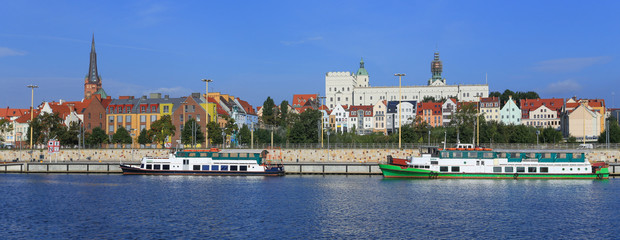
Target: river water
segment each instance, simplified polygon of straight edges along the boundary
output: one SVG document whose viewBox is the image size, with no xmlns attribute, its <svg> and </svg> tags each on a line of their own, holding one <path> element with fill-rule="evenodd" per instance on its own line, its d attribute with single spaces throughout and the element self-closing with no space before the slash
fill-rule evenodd
<svg viewBox="0 0 620 240">
<path fill-rule="evenodd" d="M 434 180 L 384 179 L 379 176 L 301 176 L 265 177 L 154 176 L 32 174 L 0 174 L 0 195 L 3 206 L 0 215 L 0 239 L 191 239 L 410 239 L 414 238 L 431 239 L 618 239 L 620 235 L 620 180 Z"/>
</svg>

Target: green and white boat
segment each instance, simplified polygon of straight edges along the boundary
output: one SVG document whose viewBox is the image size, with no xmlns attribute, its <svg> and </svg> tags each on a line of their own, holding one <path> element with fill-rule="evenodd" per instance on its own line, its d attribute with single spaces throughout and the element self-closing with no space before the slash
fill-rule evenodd
<svg viewBox="0 0 620 240">
<path fill-rule="evenodd" d="M 456 148 L 428 148 L 422 149 L 421 157 L 410 157 L 403 159 L 388 157 L 388 164 L 378 164 L 385 178 L 481 178 L 504 179 L 609 179 L 609 172 L 606 163 L 590 163 L 585 157 L 585 152 L 574 150 L 494 150 L 487 148 L 475 147 L 471 144 L 458 144 Z"/>
</svg>

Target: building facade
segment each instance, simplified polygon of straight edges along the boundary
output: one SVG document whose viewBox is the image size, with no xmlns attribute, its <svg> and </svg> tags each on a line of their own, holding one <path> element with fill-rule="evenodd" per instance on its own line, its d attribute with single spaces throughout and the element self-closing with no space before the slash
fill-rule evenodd
<svg viewBox="0 0 620 240">
<path fill-rule="evenodd" d="M 360 68 L 355 75 L 348 72 L 327 72 L 325 79 L 326 104 L 330 109 L 339 104 L 356 105 L 364 105 L 373 104 L 380 100 L 394 101 L 398 101 L 400 96 L 401 100 L 406 101 L 413 100 L 420 101 L 426 97 L 433 97 L 437 99 L 455 97 L 464 101 L 477 101 L 481 97 L 488 97 L 489 90 L 487 84 L 459 85 L 447 85 L 445 78 L 441 78 L 442 65 L 437 52 L 431 66 L 432 77 L 425 86 L 413 86 L 404 81 L 402 88 L 398 86 L 380 87 L 370 87 L 368 71 L 364 68 L 363 60 L 360 64 Z"/>
<path fill-rule="evenodd" d="M 516 125 L 521 124 L 521 111 L 512 98 L 510 95 L 508 100 L 501 109 L 500 112 L 500 121 L 505 124 L 508 125 L 513 124 L 511 125 Z"/>
</svg>

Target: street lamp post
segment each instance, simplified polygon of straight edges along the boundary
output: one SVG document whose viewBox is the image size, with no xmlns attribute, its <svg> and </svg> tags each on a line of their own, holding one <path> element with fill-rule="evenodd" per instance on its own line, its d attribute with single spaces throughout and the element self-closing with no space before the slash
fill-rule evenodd
<svg viewBox="0 0 620 240">
<path fill-rule="evenodd" d="M 214 81 L 210 79 L 201 79 L 201 81 L 205 82 L 206 86 L 206 92 L 205 99 L 206 105 L 205 103 L 206 108 L 205 109 L 206 113 L 205 132 L 205 143 L 207 149 L 209 147 L 208 130 L 208 124 L 210 121 L 209 113 L 208 108 L 209 110 L 208 91 L 208 83 Z"/>
<path fill-rule="evenodd" d="M 223 150 L 225 147 L 225 138 L 226 134 L 223 130 L 222 133 L 222 137 L 223 141 L 222 146 Z"/>
<path fill-rule="evenodd" d="M 398 73 L 394 75 L 399 77 L 399 96 L 398 115 L 398 122 L 399 130 L 398 128 L 399 136 L 399 150 L 401 147 L 402 136 L 401 122 L 401 110 L 402 96 L 402 92 L 401 88 L 402 84 L 402 76 L 403 76 L 407 75 L 403 73 Z"/>
<path fill-rule="evenodd" d="M 322 111 L 321 113 L 321 148 L 324 148 L 323 141 L 323 136 L 324 128 L 323 130 L 324 124 L 324 116 Z M 324 104 L 324 101 L 326 97 L 324 96 L 322 97 L 320 96 L 317 98 L 321 99 Z M 319 112 L 321 107 L 322 106 L 319 106 Z"/>
<path fill-rule="evenodd" d="M 181 134 L 180 138 L 183 149 L 185 148 L 185 144 L 182 142 L 183 134 L 184 130 L 186 126 L 186 106 L 187 102 L 185 101 L 183 101 L 182 103 L 181 101 L 183 113 L 183 119 L 179 122 L 181 122 L 182 126 L 180 130 L 181 130 Z"/>
<path fill-rule="evenodd" d="M 330 161 L 330 146 L 329 146 L 330 144 L 329 139 L 330 135 L 330 131 L 328 128 L 327 133 L 327 138 L 328 142 L 327 146 L 328 150 L 328 161 Z"/>
<path fill-rule="evenodd" d="M 31 115 L 30 124 L 30 146 L 31 158 L 32 158 L 33 140 L 33 130 L 32 126 L 33 120 L 33 112 L 34 108 L 33 101 L 34 89 L 39 87 L 36 85 L 30 84 L 32 85 L 27 85 L 28 88 L 31 88 L 31 107 L 30 111 Z"/>
</svg>

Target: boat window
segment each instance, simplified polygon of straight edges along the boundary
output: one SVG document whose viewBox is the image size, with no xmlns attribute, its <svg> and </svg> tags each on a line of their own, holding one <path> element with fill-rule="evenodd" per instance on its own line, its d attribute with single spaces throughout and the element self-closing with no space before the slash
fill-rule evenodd
<svg viewBox="0 0 620 240">
<path fill-rule="evenodd" d="M 424 166 L 425 169 L 429 169 L 431 167 L 427 165 Z"/>
<path fill-rule="evenodd" d="M 431 161 L 431 165 L 438 165 L 438 161 Z"/>
<path fill-rule="evenodd" d="M 189 164 L 189 160 L 188 159 L 184 159 L 183 162 L 184 165 L 188 165 Z"/>
<path fill-rule="evenodd" d="M 452 171 L 450 172 L 459 172 L 460 171 L 460 167 L 456 166 L 452 166 L 452 170 L 451 168 Z"/>
<path fill-rule="evenodd" d="M 453 157 L 458 158 L 463 157 L 463 153 L 461 152 L 454 152 L 453 155 Z"/>
<path fill-rule="evenodd" d="M 144 164 L 141 164 L 140 168 L 144 168 Z"/>
<path fill-rule="evenodd" d="M 517 167 L 517 171 L 518 173 L 522 173 L 525 172 L 525 167 Z"/>
<path fill-rule="evenodd" d="M 537 168 L 535 167 L 528 167 L 528 172 L 535 172 L 533 173 L 537 172 Z"/>
<path fill-rule="evenodd" d="M 221 153 L 220 156 L 225 158 L 229 157 L 229 153 Z"/>
<path fill-rule="evenodd" d="M 514 171 L 513 167 L 505 167 L 504 172 L 508 173 L 512 173 Z"/>
<path fill-rule="evenodd" d="M 213 152 L 212 157 L 220 157 L 220 154 L 218 153 L 214 153 Z"/>
<path fill-rule="evenodd" d="M 497 173 L 501 173 L 501 167 L 493 167 L 493 172 Z"/>
<path fill-rule="evenodd" d="M 542 153 L 542 154 L 541 158 L 551 158 L 551 153 Z"/>
<path fill-rule="evenodd" d="M 198 165 L 193 165 L 193 170 L 200 170 L 201 168 L 200 167 L 202 166 Z"/>
<path fill-rule="evenodd" d="M 448 167 L 446 166 L 441 166 L 440 169 L 441 172 L 448 172 Z"/>
<path fill-rule="evenodd" d="M 238 170 L 243 171 L 247 171 L 248 166 L 244 165 L 238 167 L 241 168 Z"/>
<path fill-rule="evenodd" d="M 204 171 L 208 171 L 209 169 L 209 165 L 202 165 L 202 170 Z"/>
<path fill-rule="evenodd" d="M 557 153 L 557 158 L 561 158 L 565 159 L 566 157 L 566 153 L 559 153 L 558 155 Z"/>
<path fill-rule="evenodd" d="M 511 153 L 511 158 L 521 158 L 520 153 Z"/>
<path fill-rule="evenodd" d="M 507 158 L 507 153 L 499 153 L 499 157 L 502 158 Z"/>
<path fill-rule="evenodd" d="M 231 165 L 230 168 L 231 171 L 237 171 L 238 170 L 238 166 L 236 165 Z"/>
<path fill-rule="evenodd" d="M 481 161 L 481 165 L 485 165 L 485 162 L 483 161 Z"/>
<path fill-rule="evenodd" d="M 238 154 L 239 153 L 230 153 L 230 157 L 232 158 L 236 158 L 239 157 Z"/>
<path fill-rule="evenodd" d="M 247 158 L 248 156 L 248 154 L 246 153 L 241 153 L 240 152 L 239 157 L 243 158 Z"/>
<path fill-rule="evenodd" d="M 480 161 L 476 161 L 476 165 L 479 166 L 480 165 Z"/>
<path fill-rule="evenodd" d="M 146 167 L 146 169 L 152 169 L 152 164 L 147 164 Z"/>
<path fill-rule="evenodd" d="M 483 152 L 483 157 L 486 158 L 493 158 L 493 153 L 491 152 L 485 152 L 484 154 Z"/>
<path fill-rule="evenodd" d="M 196 153 L 189 153 L 189 156 L 192 157 L 196 157 Z"/>
<path fill-rule="evenodd" d="M 543 173 L 548 173 L 548 167 L 540 167 L 540 172 Z"/>
<path fill-rule="evenodd" d="M 164 165 L 162 165 L 162 169 L 165 170 L 170 170 L 170 165 L 166 164 Z"/>
<path fill-rule="evenodd" d="M 536 158 L 535 155 L 535 153 L 527 153 L 526 156 L 526 158 Z"/>
<path fill-rule="evenodd" d="M 211 170 L 216 171 L 220 170 L 219 169 L 219 165 L 212 165 L 211 168 Z"/>
<path fill-rule="evenodd" d="M 448 152 L 441 152 L 441 157 L 444 158 L 448 158 Z"/>
<path fill-rule="evenodd" d="M 155 164 L 153 166 L 155 171 L 156 170 L 160 170 L 160 166 L 161 167 L 159 164 Z"/>
<path fill-rule="evenodd" d="M 228 171 L 228 165 L 221 165 L 221 171 Z"/>
</svg>

